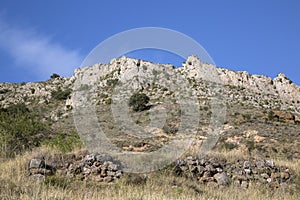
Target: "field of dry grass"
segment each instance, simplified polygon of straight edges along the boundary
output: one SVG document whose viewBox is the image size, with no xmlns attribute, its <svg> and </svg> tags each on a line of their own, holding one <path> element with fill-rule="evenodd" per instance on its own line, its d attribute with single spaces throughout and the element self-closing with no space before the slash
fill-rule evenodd
<svg viewBox="0 0 300 200">
<path fill-rule="evenodd" d="M 155 199 L 159 200 L 166 199 L 219 199 L 229 200 L 234 199 L 254 199 L 258 200 L 269 199 L 280 199 L 293 200 L 299 199 L 299 177 L 296 181 L 296 187 L 282 187 L 276 190 L 272 190 L 261 185 L 251 184 L 248 189 L 242 189 L 233 185 L 228 187 L 218 188 L 202 185 L 195 181 L 174 175 L 167 169 L 145 175 L 145 180 L 144 175 L 134 176 L 126 175 L 117 182 L 107 184 L 88 181 L 80 181 L 72 180 L 57 176 L 49 177 L 39 180 L 35 180 L 28 176 L 27 167 L 28 161 L 39 152 L 46 151 L 43 149 L 37 149 L 33 152 L 29 152 L 23 155 L 10 160 L 2 161 L 0 165 L 0 199 L 6 200 L 15 199 L 29 200 L 36 199 L 48 200 L 71 199 L 91 200 L 95 199 L 117 199 L 139 200 Z M 300 174 L 300 161 L 274 160 L 277 165 L 285 166 L 293 170 L 296 174 Z M 223 153 L 228 159 L 237 159 L 243 155 L 237 152 Z M 53 150 L 46 150 L 49 153 L 54 153 Z"/>
</svg>

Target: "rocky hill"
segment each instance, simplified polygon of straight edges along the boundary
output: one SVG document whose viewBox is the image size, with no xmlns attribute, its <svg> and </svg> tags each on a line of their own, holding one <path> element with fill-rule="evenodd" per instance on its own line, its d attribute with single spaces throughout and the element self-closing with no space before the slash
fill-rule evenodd
<svg viewBox="0 0 300 200">
<path fill-rule="evenodd" d="M 140 163 L 147 160 L 135 160 L 129 159 L 131 155 L 151 155 L 158 152 L 165 156 L 177 156 L 177 154 L 163 154 L 171 149 L 184 153 L 178 159 L 166 168 L 174 179 L 172 184 L 176 191 L 180 189 L 177 177 L 183 177 L 214 188 L 236 185 L 245 189 L 254 184 L 263 184 L 273 189 L 291 185 L 291 191 L 299 192 L 299 168 L 295 167 L 300 159 L 300 87 L 294 83 L 281 73 L 273 80 L 269 77 L 224 69 L 202 62 L 196 56 L 190 56 L 179 68 L 168 64 L 159 64 L 141 60 L 123 57 L 114 59 L 108 64 L 97 64 L 80 69 L 76 69 L 73 76 L 64 78 L 54 74 L 46 82 L 24 83 L 19 84 L 9 83 L 0 83 L 0 145 L 2 150 L 0 158 L 13 157 L 17 154 L 37 148 L 47 147 L 56 149 L 60 153 L 46 153 L 34 150 L 30 159 L 26 158 L 27 165 L 26 182 L 29 175 L 35 179 L 45 179 L 56 188 L 69 179 L 109 183 L 122 180 L 128 170 L 127 166 L 139 170 L 152 171 Z M 142 93 L 149 97 L 149 101 L 142 111 L 136 112 L 127 106 L 132 94 Z M 24 186 L 14 186 L 5 183 L 15 178 L 9 177 L 0 187 L 0 193 L 7 191 L 9 186 L 16 190 Z M 124 179 L 130 182 L 145 183 L 147 178 L 143 177 Z M 108 147 L 111 154 L 118 154 L 121 150 L 126 159 L 105 154 Z M 101 139 L 92 133 L 100 131 L 106 134 Z M 198 186 L 193 185 L 193 195 L 199 195 Z M 289 166 L 275 163 L 274 160 L 289 164 Z M 211 151 L 216 155 L 205 155 Z M 100 150 L 98 140 L 102 141 Z M 166 160 L 169 165 L 173 160 Z M 151 163 L 156 165 L 154 158 Z M 74 149 L 81 150 L 74 153 Z M 99 126 L 94 126 L 97 121 Z"/>
<path fill-rule="evenodd" d="M 80 69 L 76 69 L 73 76 L 69 78 L 64 78 L 56 76 L 45 82 L 15 84 L 11 83 L 0 83 L 0 106 L 4 109 L 13 104 L 24 103 L 26 107 L 36 112 L 43 122 L 50 122 L 52 129 L 62 130 L 75 129 L 73 118 L 74 110 L 78 109 L 82 104 L 96 106 L 97 113 L 100 123 L 107 132 L 115 139 L 116 133 L 119 132 L 110 107 L 117 103 L 128 101 L 129 95 L 137 91 L 142 91 L 150 97 L 150 104 L 155 106 L 147 112 L 156 110 L 167 109 L 170 115 L 173 111 L 173 118 L 168 118 L 166 126 L 162 127 L 146 126 L 156 133 L 177 132 L 180 119 L 174 112 L 181 109 L 177 106 L 183 101 L 199 104 L 198 108 L 201 113 L 199 117 L 200 126 L 194 127 L 192 133 L 201 133 L 203 137 L 211 124 L 210 118 L 221 109 L 224 116 L 219 112 L 219 123 L 225 124 L 222 134 L 230 134 L 234 139 L 227 138 L 228 142 L 242 139 L 236 139 L 242 133 L 248 137 L 265 138 L 265 134 L 274 138 L 267 143 L 273 143 L 276 135 L 288 135 L 292 134 L 288 140 L 296 147 L 299 145 L 295 139 L 299 136 L 300 110 L 300 86 L 296 85 L 283 74 L 281 73 L 273 80 L 269 77 L 257 75 L 251 75 L 246 72 L 236 72 L 201 62 L 197 57 L 191 56 L 182 65 L 182 67 L 178 68 L 168 64 L 158 64 L 136 59 L 123 57 L 114 59 L 108 64 L 98 64 Z M 135 113 L 131 116 L 143 126 L 149 122 L 149 118 L 140 116 Z M 129 144 L 118 144 L 123 148 L 128 148 Z M 291 154 L 299 156 L 298 149 Z M 282 124 L 274 126 L 273 122 Z M 148 146 L 162 146 L 153 144 Z M 217 109 L 215 104 L 220 104 Z M 237 129 L 241 131 L 237 134 Z M 103 116 L 107 117 L 101 120 Z M 106 128 L 112 126 L 115 128 Z"/>
<path fill-rule="evenodd" d="M 72 130 L 76 132 L 73 115 L 79 107 L 89 105 L 94 107 L 101 126 L 104 130 L 118 146 L 124 149 L 140 149 L 135 146 L 150 151 L 162 147 L 164 143 L 170 141 L 170 133 L 183 132 L 178 130 L 180 118 L 180 102 L 195 104 L 199 109 L 198 116 L 199 124 L 193 124 L 185 130 L 191 130 L 201 142 L 213 124 L 211 120 L 214 115 L 219 116 L 214 125 L 223 126 L 222 134 L 218 145 L 247 147 L 254 142 L 255 150 L 259 149 L 265 154 L 278 154 L 298 158 L 299 154 L 297 147 L 299 134 L 300 112 L 300 87 L 296 85 L 281 72 L 273 81 L 269 76 L 251 75 L 246 72 L 236 72 L 201 62 L 196 56 L 190 56 L 180 68 L 167 64 L 158 64 L 136 59 L 123 57 L 114 59 L 108 64 L 97 64 L 80 69 L 76 69 L 72 77 L 64 78 L 55 75 L 49 80 L 44 82 L 15 84 L 11 83 L 0 83 L 0 106 L 4 109 L 11 105 L 23 103 L 40 117 L 41 121 L 49 123 L 51 128 L 55 132 Z M 167 110 L 168 118 L 165 125 L 158 127 L 149 121 L 149 117 L 145 116 L 140 113 L 132 113 L 130 117 L 122 115 L 125 106 L 130 94 L 140 90 L 150 97 L 151 109 L 145 112 L 145 114 Z M 132 139 L 129 143 L 127 137 L 118 137 L 121 130 L 127 134 L 132 127 L 118 127 L 116 120 L 122 120 L 132 117 L 138 124 L 158 136 L 152 140 L 145 138 L 142 143 L 139 139 Z M 116 113 L 124 118 L 116 118 Z M 117 109 L 115 103 L 122 106 Z M 87 131 L 90 127 L 84 126 Z M 125 124 L 131 124 L 127 120 Z M 195 110 L 195 106 L 190 108 Z M 281 145 L 277 146 L 278 141 Z"/>
</svg>

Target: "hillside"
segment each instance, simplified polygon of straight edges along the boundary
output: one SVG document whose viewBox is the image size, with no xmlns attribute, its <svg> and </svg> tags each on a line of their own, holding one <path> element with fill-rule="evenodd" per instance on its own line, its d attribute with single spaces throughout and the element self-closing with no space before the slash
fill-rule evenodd
<svg viewBox="0 0 300 200">
<path fill-rule="evenodd" d="M 34 184 L 41 184 L 40 199 L 45 199 L 47 190 L 54 199 L 63 199 L 80 198 L 79 190 L 87 190 L 91 192 L 91 197 L 87 194 L 81 199 L 105 199 L 118 188 L 119 193 L 124 193 L 124 199 L 154 199 L 159 197 L 149 191 L 153 188 L 166 199 L 207 199 L 211 194 L 213 199 L 237 199 L 249 196 L 260 199 L 271 198 L 280 199 L 284 196 L 288 199 L 296 199 L 300 186 L 299 170 L 300 151 L 300 87 L 294 83 L 281 73 L 275 78 L 234 71 L 204 63 L 194 56 L 190 56 L 179 68 L 168 64 L 160 64 L 123 57 L 114 59 L 108 64 L 97 64 L 80 69 L 76 69 L 72 77 L 53 76 L 45 82 L 16 84 L 10 83 L 0 83 L 0 142 L 3 173 L 0 177 L 2 199 L 29 199 L 35 191 L 19 184 L 23 181 L 30 186 L 33 176 Z M 144 110 L 136 112 L 128 107 L 129 98 L 136 93 L 143 93 L 150 98 Z M 239 198 L 231 195 L 239 195 L 238 188 L 245 189 Z M 265 190 L 258 189 L 259 184 L 266 186 Z M 76 186 L 77 181 L 82 182 L 87 185 Z M 17 173 L 13 173 L 8 169 L 12 167 Z M 214 188 L 219 188 L 218 193 L 214 194 Z M 115 200 L 121 198 L 114 193 Z M 126 172 L 140 172 L 134 175 Z M 144 194 L 140 187 L 145 187 Z M 128 191 L 132 189 L 133 197 Z M 36 179 L 44 181 L 36 183 Z M 96 135 L 101 131 L 102 135 Z"/>
</svg>

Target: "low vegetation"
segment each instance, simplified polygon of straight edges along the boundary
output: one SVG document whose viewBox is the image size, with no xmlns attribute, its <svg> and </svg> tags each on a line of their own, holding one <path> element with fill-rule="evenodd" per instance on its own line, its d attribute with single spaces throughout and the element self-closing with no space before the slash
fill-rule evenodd
<svg viewBox="0 0 300 200">
<path fill-rule="evenodd" d="M 15 155 L 30 149 L 39 145 L 40 141 L 44 140 L 46 136 L 41 133 L 45 130 L 45 125 L 37 120 L 36 116 L 31 112 L 29 110 L 24 104 L 17 104 L 9 107 L 5 109 L 0 109 L 0 145 L 1 149 L 0 156 L 3 157 L 11 157 Z"/>
<path fill-rule="evenodd" d="M 58 88 L 58 89 L 52 92 L 52 98 L 56 99 L 54 100 L 59 100 L 59 101 L 68 99 L 70 96 L 72 91 L 71 89 L 67 89 L 63 90 L 60 88 Z"/>
<path fill-rule="evenodd" d="M 55 73 L 53 73 L 50 77 L 51 79 L 55 79 L 60 77 L 61 76 Z"/>
<path fill-rule="evenodd" d="M 47 146 L 60 151 L 61 152 L 65 153 L 70 152 L 81 147 L 83 147 L 83 145 L 78 134 L 73 132 L 71 133 L 59 133 L 52 138 L 42 143 L 43 144 Z"/>
<path fill-rule="evenodd" d="M 128 105 L 135 111 L 136 111 L 136 112 L 145 110 L 147 108 L 147 104 L 150 100 L 150 99 L 146 94 L 142 93 L 135 93 L 130 97 Z"/>
</svg>

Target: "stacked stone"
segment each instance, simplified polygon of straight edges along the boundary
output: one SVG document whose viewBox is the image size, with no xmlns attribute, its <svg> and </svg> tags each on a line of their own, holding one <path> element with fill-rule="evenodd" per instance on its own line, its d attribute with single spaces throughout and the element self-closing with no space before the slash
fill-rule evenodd
<svg viewBox="0 0 300 200">
<path fill-rule="evenodd" d="M 46 165 L 44 158 L 35 158 L 30 160 L 29 167 L 29 171 L 30 175 L 36 178 L 44 178 L 42 177 L 58 174 L 68 177 L 77 179 L 82 180 L 91 180 L 99 182 L 111 182 L 114 180 L 119 179 L 122 175 L 121 166 L 118 162 L 113 160 L 110 156 L 103 154 L 95 153 L 97 154 L 88 154 L 82 159 L 78 160 L 74 159 L 75 160 L 69 160 L 64 163 L 53 163 L 53 165 Z"/>
<path fill-rule="evenodd" d="M 250 183 L 261 183 L 266 185 L 272 188 L 277 188 L 281 185 L 288 184 L 291 180 L 291 175 L 289 169 L 276 167 L 273 161 L 269 160 L 263 160 L 251 159 L 239 160 L 233 163 L 230 163 L 223 159 L 219 159 L 206 156 L 203 156 L 198 158 L 192 157 L 188 157 L 182 160 L 178 160 L 176 164 L 176 170 L 177 174 L 178 174 L 194 178 L 196 178 L 199 182 L 214 186 L 224 186 L 228 185 L 233 184 L 240 186 L 247 189 Z"/>
<path fill-rule="evenodd" d="M 180 159 L 176 161 L 175 172 L 179 175 L 195 179 L 202 183 L 216 187 L 223 187 L 233 184 L 247 189 L 250 183 L 260 183 L 272 188 L 277 188 L 285 184 L 290 183 L 292 178 L 290 170 L 286 168 L 280 168 L 276 166 L 272 160 L 262 160 L 251 158 L 238 160 L 234 162 L 228 162 L 227 160 L 206 155 L 196 157 L 188 157 L 184 159 Z M 100 182 L 111 182 L 122 177 L 123 171 L 122 173 L 121 164 L 117 161 L 113 160 L 113 158 L 104 154 L 97 153 L 93 154 L 84 154 L 80 160 L 75 155 L 66 160 L 61 163 L 54 163 L 50 165 L 46 165 L 44 159 L 35 158 L 30 160 L 29 167 L 30 175 L 36 178 L 41 178 L 52 175 L 57 174 L 80 180 L 90 180 Z"/>
<path fill-rule="evenodd" d="M 114 180 L 119 179 L 122 175 L 121 166 L 118 162 L 113 160 L 110 156 L 103 154 L 87 154 L 84 159 L 79 162 L 75 163 L 72 163 L 68 165 L 66 171 L 67 176 L 72 177 L 78 178 L 82 180 L 91 180 L 99 182 L 110 182 Z"/>
<path fill-rule="evenodd" d="M 55 171 L 55 169 L 51 166 L 46 164 L 44 159 L 42 158 L 33 158 L 35 159 L 31 159 L 31 160 L 28 167 L 29 169 L 29 174 L 34 178 L 41 179 L 39 178 L 44 178 L 46 176 L 54 175 Z"/>
</svg>

